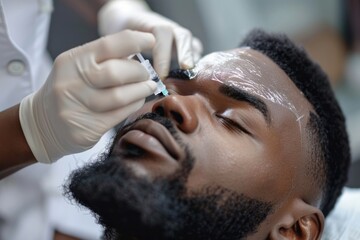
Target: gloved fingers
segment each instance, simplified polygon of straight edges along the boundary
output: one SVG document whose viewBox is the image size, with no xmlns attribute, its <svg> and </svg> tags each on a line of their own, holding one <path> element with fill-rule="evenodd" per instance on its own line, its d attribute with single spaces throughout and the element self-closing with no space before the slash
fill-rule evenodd
<svg viewBox="0 0 360 240">
<path fill-rule="evenodd" d="M 83 147 L 81 147 L 84 151 L 88 145 L 94 145 L 102 135 L 117 124 L 121 122 L 131 114 L 141 108 L 145 102 L 145 99 L 141 99 L 120 108 L 104 112 L 100 112 L 96 113 L 92 112 L 90 117 L 86 111 L 84 114 L 80 112 L 73 113 L 65 118 L 68 119 L 72 122 L 78 123 L 80 119 L 81 126 L 70 133 L 76 144 Z M 93 131 L 88 131 L 94 128 L 95 125 L 97 130 Z M 71 145 L 66 147 L 71 149 Z M 85 131 L 82 134 L 81 131 Z"/>
<path fill-rule="evenodd" d="M 94 88 L 106 88 L 124 85 L 131 83 L 139 82 L 144 81 L 149 79 L 149 75 L 145 68 L 139 62 L 135 60 L 119 59 L 112 59 L 103 62 L 99 64 L 94 68 L 89 69 L 86 73 L 83 73 L 84 81 L 90 86 Z"/>
<path fill-rule="evenodd" d="M 144 105 L 145 101 L 145 99 L 141 99 L 137 101 L 136 101 L 121 108 L 106 112 L 100 114 L 99 117 L 100 119 L 101 117 L 101 121 L 107 123 L 104 127 L 104 132 L 108 131 L 109 129 L 117 124 L 118 124 L 124 120 L 131 114 L 138 110 Z"/>
<path fill-rule="evenodd" d="M 179 64 L 181 69 L 186 69 L 193 68 L 194 66 L 193 52 L 192 45 L 193 38 L 191 32 L 188 30 L 184 28 L 180 27 L 174 29 L 174 35 L 177 53 L 178 59 Z"/>
<path fill-rule="evenodd" d="M 152 31 L 155 37 L 156 41 L 156 43 L 153 49 L 154 67 L 155 71 L 157 72 L 161 79 L 162 79 L 168 75 L 170 67 L 172 50 L 173 42 L 174 41 L 173 34 L 173 27 L 171 26 L 165 25 L 167 26 L 161 26 L 155 27 Z"/>
<path fill-rule="evenodd" d="M 82 46 L 81 52 L 87 57 L 88 52 L 93 52 L 95 56 L 95 61 L 98 63 L 111 59 L 116 58 L 123 58 L 135 53 L 141 52 L 145 50 L 151 49 L 155 44 L 155 40 L 154 36 L 150 33 L 141 32 L 129 30 L 127 30 L 111 35 L 106 36 Z"/>
<path fill-rule="evenodd" d="M 79 101 L 83 103 L 87 108 L 94 112 L 105 112 L 110 111 L 116 109 L 122 108 L 134 102 L 144 99 L 154 93 L 156 87 L 156 83 L 150 80 L 148 81 L 134 83 L 112 88 L 102 89 L 94 89 L 90 88 L 85 91 L 81 94 L 79 94 Z"/>
</svg>

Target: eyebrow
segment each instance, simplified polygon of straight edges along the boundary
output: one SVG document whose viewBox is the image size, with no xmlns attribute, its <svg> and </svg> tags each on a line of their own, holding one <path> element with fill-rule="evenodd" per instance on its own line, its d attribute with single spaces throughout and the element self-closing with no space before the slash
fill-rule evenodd
<svg viewBox="0 0 360 240">
<path fill-rule="evenodd" d="M 180 79 L 183 80 L 190 80 L 190 78 L 188 74 L 186 74 L 186 70 L 180 69 L 174 69 L 170 71 L 167 77 Z"/>
<path fill-rule="evenodd" d="M 223 84 L 219 87 L 219 91 L 226 96 L 235 100 L 240 101 L 244 101 L 248 103 L 253 107 L 257 109 L 262 115 L 264 118 L 265 122 L 269 125 L 271 125 L 271 119 L 269 110 L 267 106 L 263 100 L 256 96 L 236 87 L 231 85 Z"/>
</svg>

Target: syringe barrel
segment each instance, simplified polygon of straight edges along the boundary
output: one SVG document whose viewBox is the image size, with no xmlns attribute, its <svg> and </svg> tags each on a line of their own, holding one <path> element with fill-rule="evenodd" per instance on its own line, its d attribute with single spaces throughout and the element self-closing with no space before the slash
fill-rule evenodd
<svg viewBox="0 0 360 240">
<path fill-rule="evenodd" d="M 149 60 L 143 58 L 143 57 L 140 53 L 136 54 L 140 62 L 145 68 L 148 72 L 150 76 L 151 80 L 152 80 L 157 83 L 157 88 L 154 93 L 156 95 L 163 93 L 164 96 L 168 96 L 168 92 L 165 85 L 163 83 L 154 69 L 151 65 L 149 61 Z"/>
<path fill-rule="evenodd" d="M 158 82 L 159 80 L 159 78 L 157 74 L 151 65 L 149 61 L 150 60 L 146 60 L 140 63 L 147 69 L 147 70 L 150 76 L 153 81 Z"/>
</svg>

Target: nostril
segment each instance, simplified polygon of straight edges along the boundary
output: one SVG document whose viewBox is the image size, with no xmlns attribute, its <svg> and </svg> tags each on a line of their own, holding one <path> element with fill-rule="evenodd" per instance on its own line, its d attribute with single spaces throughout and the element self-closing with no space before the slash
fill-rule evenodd
<svg viewBox="0 0 360 240">
<path fill-rule="evenodd" d="M 161 106 L 157 106 L 159 107 L 156 107 L 154 111 L 156 111 L 154 112 L 160 115 L 160 116 L 164 116 L 165 114 L 164 108 Z"/>
<path fill-rule="evenodd" d="M 173 118 L 177 123 L 182 124 L 184 120 L 183 119 L 182 115 L 177 112 L 173 111 L 170 111 L 170 113 Z"/>
</svg>

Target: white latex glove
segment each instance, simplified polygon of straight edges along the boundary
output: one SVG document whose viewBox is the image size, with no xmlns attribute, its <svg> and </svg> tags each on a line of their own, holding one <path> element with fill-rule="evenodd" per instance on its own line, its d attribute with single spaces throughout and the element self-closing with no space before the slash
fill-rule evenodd
<svg viewBox="0 0 360 240">
<path fill-rule="evenodd" d="M 189 30 L 166 18 L 150 10 L 144 1 L 138 0 L 113 0 L 106 3 L 98 13 L 99 30 L 100 34 L 105 35 L 117 32 L 125 29 L 129 29 L 153 33 L 156 39 L 156 44 L 153 50 L 154 68 L 160 76 L 162 78 L 168 75 L 169 70 L 173 45 L 175 43 L 180 68 L 185 69 L 193 68 L 195 63 L 200 59 L 203 48 L 201 43 L 197 38 L 193 37 Z"/>
<path fill-rule="evenodd" d="M 20 122 L 27 141 L 35 157 L 39 162 L 50 163 L 65 155 L 82 151 L 90 148 L 97 143 L 101 136 L 111 128 L 142 106 L 146 97 L 152 94 L 156 87 L 155 82 L 149 80 L 149 75 L 141 64 L 137 61 L 128 59 L 129 55 L 150 49 L 154 46 L 155 40 L 152 34 L 127 30 L 116 34 L 105 37 L 68 51 L 58 56 L 55 60 L 53 68 L 46 82 L 39 91 L 23 99 L 20 105 Z"/>
</svg>

